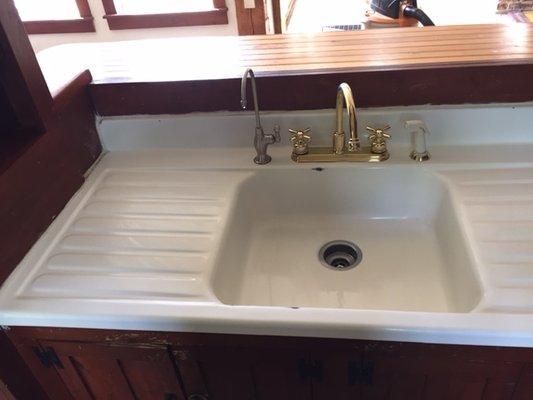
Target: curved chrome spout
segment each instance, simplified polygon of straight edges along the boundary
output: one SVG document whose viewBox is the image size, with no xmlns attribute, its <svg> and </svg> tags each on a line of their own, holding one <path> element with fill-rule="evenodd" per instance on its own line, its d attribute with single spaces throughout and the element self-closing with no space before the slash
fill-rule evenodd
<svg viewBox="0 0 533 400">
<path fill-rule="evenodd" d="M 349 121 L 350 136 L 348 142 L 348 152 L 360 151 L 360 142 L 358 136 L 357 130 L 356 109 L 352 91 L 350 87 L 347 83 L 341 83 L 338 87 L 336 101 L 336 130 L 333 134 L 333 149 L 335 154 L 343 154 L 345 149 L 344 140 L 345 136 L 343 127 L 344 105 L 345 103 L 346 105 Z"/>
<path fill-rule="evenodd" d="M 256 128 L 261 128 L 260 116 L 259 111 L 257 91 L 256 84 L 255 75 L 252 69 L 247 69 L 244 74 L 241 83 L 241 105 L 242 109 L 247 109 L 247 79 L 249 75 L 251 79 L 252 89 L 252 93 L 254 105 L 255 118 L 256 122 Z"/>
</svg>

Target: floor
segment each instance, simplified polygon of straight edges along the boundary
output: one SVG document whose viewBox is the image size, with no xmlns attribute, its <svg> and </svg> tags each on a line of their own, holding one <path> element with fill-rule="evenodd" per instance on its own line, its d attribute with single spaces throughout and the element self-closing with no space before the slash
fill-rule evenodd
<svg viewBox="0 0 533 400">
<path fill-rule="evenodd" d="M 364 17 L 365 12 L 368 8 L 368 0 L 329 0 L 326 6 L 313 0 L 297 0 L 296 5 L 288 29 L 288 33 L 307 32 L 319 32 L 325 30 L 324 26 L 339 25 L 348 25 L 359 24 Z M 512 16 L 497 13 L 499 0 L 450 0 L 446 1 L 436 0 L 418 0 L 418 6 L 424 10 L 437 25 L 487 24 L 492 23 L 507 23 L 516 21 Z"/>
</svg>

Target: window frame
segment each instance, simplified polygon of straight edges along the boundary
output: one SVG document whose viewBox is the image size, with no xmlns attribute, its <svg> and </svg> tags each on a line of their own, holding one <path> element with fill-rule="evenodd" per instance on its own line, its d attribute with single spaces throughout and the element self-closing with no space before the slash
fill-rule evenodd
<svg viewBox="0 0 533 400">
<path fill-rule="evenodd" d="M 213 10 L 191 12 L 171 13 L 145 14 L 118 14 L 113 0 L 102 0 L 105 12 L 104 18 L 107 22 L 110 30 L 141 29 L 190 26 L 213 25 L 219 25 L 228 24 L 228 10 L 225 0 L 213 0 Z"/>
<path fill-rule="evenodd" d="M 89 5 L 88 0 L 73 0 L 75 1 L 80 14 L 80 19 L 48 20 L 23 21 L 27 34 L 33 35 L 34 34 L 46 34 L 69 33 L 74 33 L 95 32 L 94 20 Z"/>
</svg>

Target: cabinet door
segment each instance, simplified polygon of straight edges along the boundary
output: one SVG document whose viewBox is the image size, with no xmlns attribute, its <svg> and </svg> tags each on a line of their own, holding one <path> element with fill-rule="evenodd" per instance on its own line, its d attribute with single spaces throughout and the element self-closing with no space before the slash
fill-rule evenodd
<svg viewBox="0 0 533 400">
<path fill-rule="evenodd" d="M 150 400 L 185 400 L 183 395 L 169 349 L 165 347 L 96 344 L 73 342 L 40 342 L 42 349 L 46 351 L 53 350 L 53 354 L 57 356 L 54 366 L 63 381 L 75 399 L 112 399 L 125 400 L 129 399 Z"/>
<path fill-rule="evenodd" d="M 515 392 L 514 393 L 513 400 L 528 400 L 533 399 L 533 363 L 525 365 L 521 374 L 520 379 Z"/>
<path fill-rule="evenodd" d="M 428 346 L 419 348 L 392 344 L 380 346 L 365 352 L 363 362 L 369 372 L 365 375 L 369 378 L 362 385 L 363 399 L 417 400 L 415 399 L 444 400 L 511 399 L 519 378 L 522 367 L 520 363 L 510 363 L 497 360 L 485 360 L 463 354 L 459 351 L 448 353 L 440 348 Z"/>
<path fill-rule="evenodd" d="M 363 378 L 361 384 L 361 388 L 364 399 L 369 399 L 414 400 L 426 398 L 424 394 L 427 376 L 431 371 L 433 360 L 428 360 L 421 354 L 397 354 L 393 352 L 371 352 L 369 355 L 367 352 L 361 362 L 363 373 Z"/>
<path fill-rule="evenodd" d="M 427 376 L 425 388 L 425 399 L 448 400 L 462 399 L 467 400 L 512 400 L 520 375 L 521 364 L 499 361 L 468 359 L 462 358 L 454 360 L 444 360 L 433 365 Z"/>
<path fill-rule="evenodd" d="M 354 400 L 363 399 L 361 389 L 361 383 L 363 378 L 362 363 L 362 354 L 359 350 L 350 348 L 339 349 L 331 348 L 327 348 L 318 351 L 314 351 L 311 356 L 311 362 L 319 366 L 319 373 L 315 374 L 312 385 L 313 396 L 313 400 Z"/>
<path fill-rule="evenodd" d="M 174 352 L 187 396 L 195 395 L 202 395 L 207 397 L 211 400 L 306 400 L 311 399 L 311 385 L 309 377 L 303 375 L 302 366 L 306 360 L 305 352 L 275 348 L 262 348 L 216 347 L 192 346 L 188 347 L 174 348 Z"/>
</svg>

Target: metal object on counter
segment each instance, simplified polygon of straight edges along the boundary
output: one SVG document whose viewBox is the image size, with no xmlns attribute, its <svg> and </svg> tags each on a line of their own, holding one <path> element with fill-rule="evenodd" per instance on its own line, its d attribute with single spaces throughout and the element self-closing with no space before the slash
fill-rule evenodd
<svg viewBox="0 0 533 400">
<path fill-rule="evenodd" d="M 410 154 L 410 158 L 416 161 L 421 162 L 429 160 L 431 156 L 427 149 L 427 145 L 426 136 L 429 132 L 426 125 L 423 121 L 419 120 L 409 120 L 405 121 L 404 125 L 406 129 L 410 130 L 411 134 L 411 138 L 412 150 Z"/>
<path fill-rule="evenodd" d="M 390 134 L 386 133 L 390 128 L 389 124 L 383 128 L 374 128 L 369 126 L 365 128 L 371 133 L 367 136 L 370 142 L 370 149 L 371 153 L 376 154 L 383 154 L 388 151 L 387 144 L 386 140 L 391 138 Z"/>
<path fill-rule="evenodd" d="M 292 159 L 296 162 L 338 162 L 342 161 L 351 162 L 377 162 L 387 160 L 389 156 L 386 143 L 386 139 L 390 139 L 390 135 L 386 132 L 390 127 L 379 129 L 369 128 L 373 133 L 369 135 L 370 145 L 362 148 L 358 137 L 357 126 L 356 109 L 352 91 L 350 87 L 347 83 L 342 83 L 337 87 L 336 108 L 336 128 L 332 135 L 333 147 L 309 147 L 310 138 L 308 134 L 303 142 L 304 135 L 298 136 L 298 132 L 305 135 L 306 131 L 290 130 L 293 135 L 291 141 L 293 146 Z M 347 110 L 349 126 L 349 139 L 346 143 L 343 125 L 345 104 Z"/>
<path fill-rule="evenodd" d="M 309 134 L 311 130 L 310 128 L 306 128 L 305 130 L 301 131 L 299 130 L 289 129 L 289 131 L 292 135 L 290 139 L 291 144 L 293 148 L 293 154 L 299 155 L 303 155 L 309 153 L 309 145 L 311 141 L 311 137 Z"/>
<path fill-rule="evenodd" d="M 258 98 L 256 84 L 255 75 L 252 69 L 247 69 L 244 74 L 241 83 L 241 105 L 242 109 L 247 109 L 247 79 L 249 75 L 250 77 L 252 85 L 252 90 L 254 105 L 256 128 L 255 126 L 254 145 L 257 154 L 254 158 L 254 163 L 261 165 L 267 164 L 271 161 L 271 157 L 267 154 L 268 146 L 281 141 L 280 131 L 280 127 L 275 125 L 273 134 L 265 134 L 261 124 L 259 111 Z"/>
</svg>

